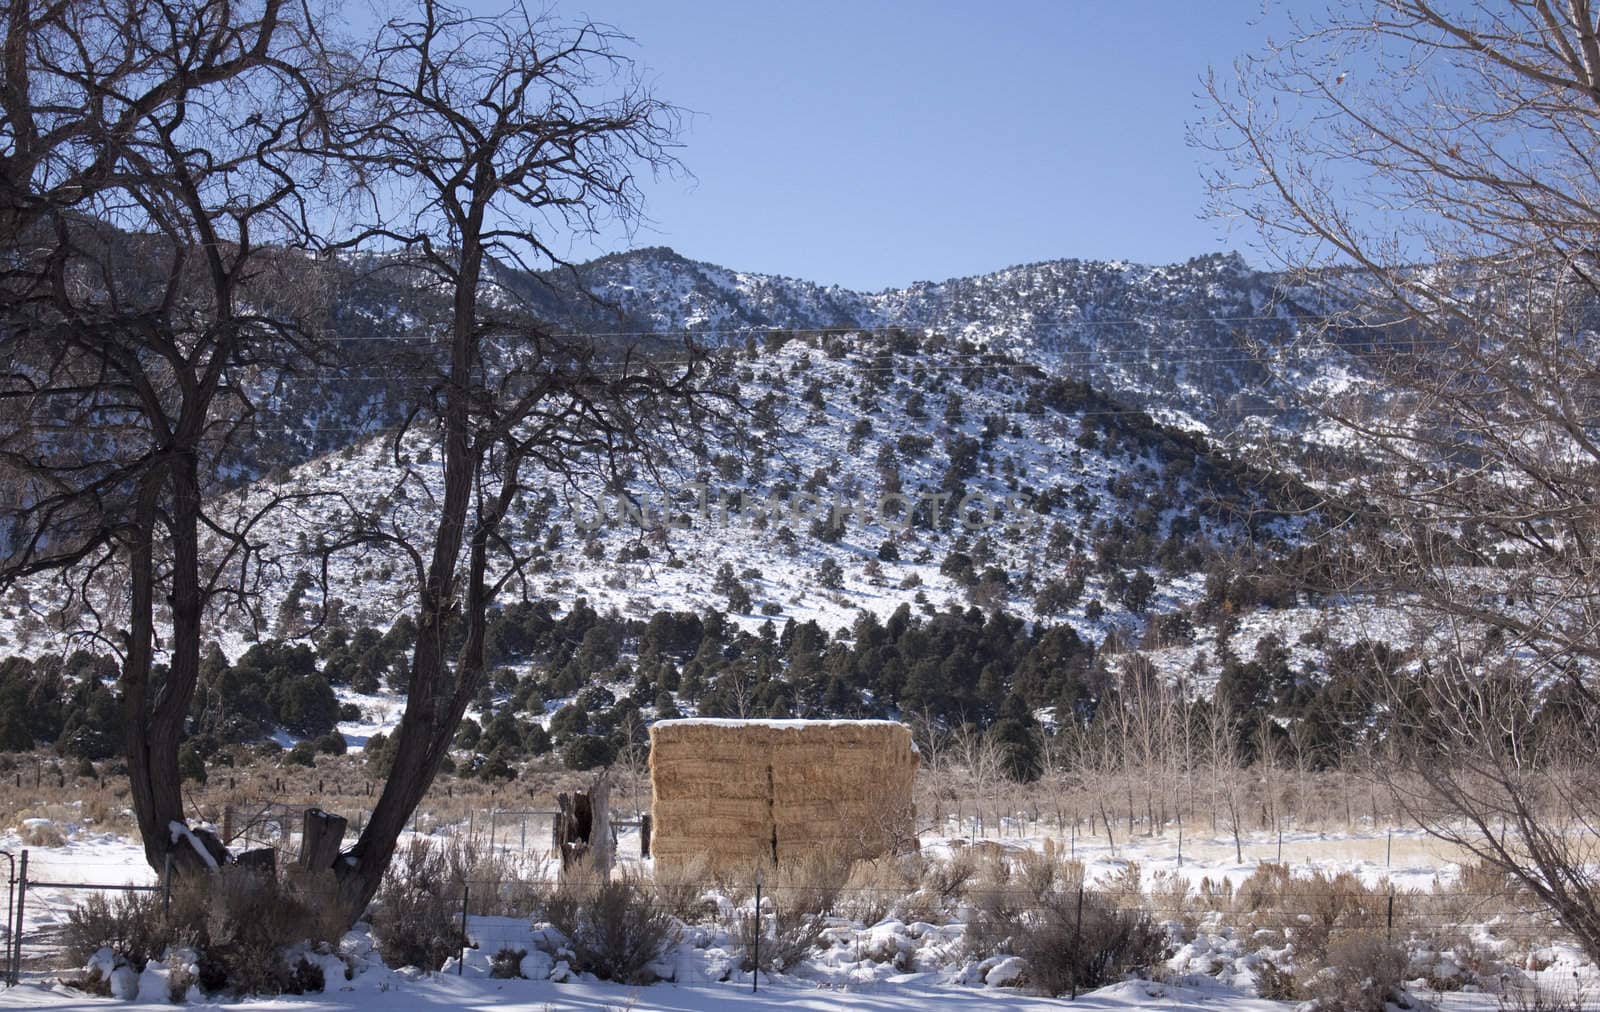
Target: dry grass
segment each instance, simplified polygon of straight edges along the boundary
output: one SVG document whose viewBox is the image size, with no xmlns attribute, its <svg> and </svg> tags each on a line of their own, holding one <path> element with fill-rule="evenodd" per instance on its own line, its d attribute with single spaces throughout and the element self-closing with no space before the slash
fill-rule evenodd
<svg viewBox="0 0 1600 1012">
<path fill-rule="evenodd" d="M 20 826 L 25 819 L 41 818 L 62 824 L 81 824 L 102 831 L 133 834 L 136 826 L 127 800 L 129 791 L 125 776 L 107 774 L 91 778 L 77 775 L 73 765 L 49 758 L 21 756 L 11 772 L 0 774 L 0 826 Z M 48 846 L 60 844 L 29 844 L 33 846 Z"/>
<path fill-rule="evenodd" d="M 31 818 L 24 821 L 18 831 L 18 836 L 24 845 L 35 848 L 58 848 L 67 845 L 67 836 L 56 822 L 40 818 Z"/>
<path fill-rule="evenodd" d="M 686 867 L 658 870 L 652 881 L 656 903 L 673 917 L 686 924 L 711 921 L 718 914 L 718 904 L 708 893 L 708 879 L 705 862 L 692 862 Z"/>
</svg>

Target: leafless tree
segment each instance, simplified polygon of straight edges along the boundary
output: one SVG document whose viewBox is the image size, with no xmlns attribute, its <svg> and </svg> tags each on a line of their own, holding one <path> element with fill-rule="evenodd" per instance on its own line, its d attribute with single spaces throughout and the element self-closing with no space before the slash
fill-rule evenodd
<svg viewBox="0 0 1600 1012">
<path fill-rule="evenodd" d="M 1004 765 L 1005 753 L 1002 745 L 972 723 L 964 723 L 951 733 L 950 751 L 955 761 L 966 772 L 976 807 L 987 801 L 995 813 L 997 826 L 1000 812 L 999 795 L 1006 779 Z"/>
<path fill-rule="evenodd" d="M 1365 537 L 1336 551 L 1340 586 L 1387 597 L 1417 615 L 1412 654 L 1426 671 L 1411 692 L 1438 711 L 1378 768 L 1429 785 L 1431 800 L 1410 807 L 1431 831 L 1463 842 L 1547 901 L 1593 956 L 1600 958 L 1591 862 L 1544 801 L 1576 802 L 1592 837 L 1593 793 L 1575 793 L 1571 765 L 1524 739 L 1533 700 L 1557 689 L 1586 715 L 1594 711 L 1593 669 L 1600 656 L 1600 497 L 1600 355 L 1595 326 L 1600 216 L 1600 14 L 1588 0 L 1485 0 L 1446 8 L 1427 0 L 1377 0 L 1301 28 L 1291 40 L 1208 81 L 1218 115 L 1199 138 L 1227 156 L 1213 183 L 1219 211 L 1252 221 L 1304 294 L 1328 307 L 1327 319 L 1291 355 L 1348 357 L 1363 380 L 1314 401 L 1340 443 L 1359 452 L 1325 454 L 1314 478 L 1329 497 L 1328 514 Z M 1390 694 L 1386 704 L 1402 715 L 1412 697 Z"/>
<path fill-rule="evenodd" d="M 1224 699 L 1198 707 L 1204 761 L 1205 778 L 1209 784 L 1213 814 L 1220 810 L 1226 814 L 1228 828 L 1235 842 L 1237 861 L 1243 863 L 1242 842 L 1247 794 L 1244 768 L 1239 746 L 1239 725 L 1233 710 Z"/>
<path fill-rule="evenodd" d="M 0 336 L 8 363 L 0 377 L 0 466 L 13 490 L 4 506 L 0 583 L 58 570 L 104 624 L 105 641 L 122 656 L 121 688 L 132 803 L 151 864 L 202 862 L 190 846 L 175 847 L 172 825 L 184 822 L 177 754 L 198 674 L 203 617 L 209 605 L 233 592 L 247 530 L 207 512 L 207 490 L 283 356 L 300 354 L 299 343 L 271 293 L 295 259 L 284 247 L 304 234 L 306 173 L 296 162 L 301 140 L 316 129 L 321 89 L 317 35 L 306 8 L 263 3 L 22 3 L 6 14 L 0 144 Z M 202 558 L 201 540 L 209 533 L 229 543 L 215 558 Z M 90 586 L 109 572 L 118 591 L 96 602 Z M 168 672 L 156 685 L 151 669 L 163 653 Z"/>
<path fill-rule="evenodd" d="M 441 473 L 436 493 L 416 470 L 405 478 L 423 485 L 432 503 L 425 540 L 393 526 L 351 532 L 332 546 L 380 540 L 400 555 L 415 582 L 417 637 L 392 771 L 359 839 L 334 865 L 344 911 L 354 921 L 378 888 L 403 827 L 430 786 L 485 672 L 484 637 L 491 603 L 522 576 L 522 561 L 501 528 L 535 480 L 581 490 L 585 478 L 617 487 L 629 462 L 643 463 L 701 423 L 711 357 L 690 343 L 659 349 L 553 335 L 536 324 L 526 292 L 507 280 L 510 270 L 564 262 L 553 236 L 595 231 L 606 219 L 635 220 L 640 210 L 635 170 L 671 168 L 676 111 L 653 96 L 620 50 L 624 37 L 596 24 L 566 25 L 518 7 L 491 19 L 427 0 L 379 30 L 334 154 L 365 180 L 366 209 L 356 208 L 359 229 L 348 245 L 376 251 L 375 263 L 450 294 L 450 316 L 416 357 L 414 370 L 433 377 L 417 410 L 394 441 L 397 461 L 408 438 L 437 440 Z M 452 657 L 449 643 L 459 630 L 463 645 Z"/>
</svg>

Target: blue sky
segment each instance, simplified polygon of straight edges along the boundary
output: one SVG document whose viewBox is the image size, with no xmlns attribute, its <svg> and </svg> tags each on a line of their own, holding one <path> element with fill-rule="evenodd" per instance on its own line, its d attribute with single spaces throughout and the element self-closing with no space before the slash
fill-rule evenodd
<svg viewBox="0 0 1600 1012">
<path fill-rule="evenodd" d="M 1201 75 L 1259 47 L 1282 16 L 1259 0 L 997 0 L 987 3 L 796 0 L 786 3 L 749 0 L 570 0 L 554 7 L 561 18 L 592 17 L 631 34 L 661 97 L 692 110 L 681 156 L 695 180 L 660 180 L 647 186 L 652 225 L 630 237 L 614 235 L 571 251 L 579 256 L 631 246 L 670 245 L 688 257 L 867 290 L 990 271 L 1015 263 L 1062 257 L 1168 262 L 1215 250 L 1248 247 L 1250 234 L 1203 218 L 1202 154 L 1185 145 L 1185 124 L 1196 118 Z M 487 0 L 475 0 L 484 13 L 501 8 Z"/>
</svg>

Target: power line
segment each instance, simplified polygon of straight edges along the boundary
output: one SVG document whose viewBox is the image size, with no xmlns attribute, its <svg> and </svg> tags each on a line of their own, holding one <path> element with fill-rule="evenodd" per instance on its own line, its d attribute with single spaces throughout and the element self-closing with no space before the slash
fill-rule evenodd
<svg viewBox="0 0 1600 1012">
<path fill-rule="evenodd" d="M 763 338 L 773 335 L 783 335 L 795 340 L 818 336 L 877 335 L 897 333 L 912 337 L 936 333 L 949 339 L 946 329 L 958 335 L 964 329 L 1002 326 L 977 320 L 951 321 L 948 326 L 885 324 L 863 326 L 841 325 L 818 327 L 772 325 L 750 325 L 726 328 L 598 331 L 557 331 L 546 334 L 550 338 L 567 340 L 601 338 Z M 1182 324 L 1189 325 L 1245 323 L 1317 324 L 1324 318 L 1308 316 L 1259 315 L 1183 317 L 1150 314 L 1131 317 L 1070 319 L 1051 326 L 1068 331 L 1082 328 L 1152 324 Z M 433 341 L 431 337 L 351 335 L 319 337 L 315 340 L 339 342 Z M 1346 325 L 1365 329 L 1385 329 L 1409 322 L 1407 317 L 1388 321 L 1352 323 Z"/>
</svg>

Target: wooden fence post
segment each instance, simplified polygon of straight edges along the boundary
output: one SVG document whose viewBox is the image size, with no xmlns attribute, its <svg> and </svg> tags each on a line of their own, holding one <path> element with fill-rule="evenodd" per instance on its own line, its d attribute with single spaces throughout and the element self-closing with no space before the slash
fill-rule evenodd
<svg viewBox="0 0 1600 1012">
<path fill-rule="evenodd" d="M 589 845 L 592 865 L 603 878 L 610 874 L 613 858 L 613 845 L 609 807 L 609 779 L 603 772 L 590 789 L 591 817 L 592 821 Z"/>
</svg>

